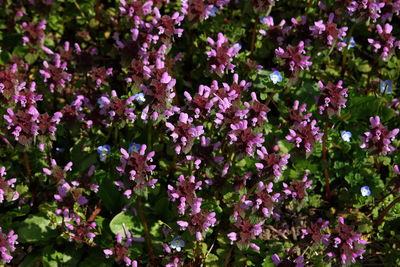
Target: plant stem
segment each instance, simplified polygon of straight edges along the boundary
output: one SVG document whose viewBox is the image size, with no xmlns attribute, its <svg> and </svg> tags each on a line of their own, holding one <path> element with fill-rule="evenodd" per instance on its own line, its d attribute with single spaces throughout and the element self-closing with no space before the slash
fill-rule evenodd
<svg viewBox="0 0 400 267">
<path fill-rule="evenodd" d="M 222 266 L 226 267 L 229 266 L 230 260 L 234 247 L 233 244 L 229 249 L 227 253 L 226 257 L 224 261 L 224 265 Z"/>
<path fill-rule="evenodd" d="M 400 202 L 400 197 L 394 199 L 383 211 L 379 216 L 375 223 L 375 227 L 377 228 L 383 223 L 384 219 L 384 218 L 393 206 L 399 202 Z"/>
<path fill-rule="evenodd" d="M 323 140 L 322 157 L 324 162 L 327 163 L 327 144 L 328 126 L 328 122 L 325 122 L 325 126 L 324 131 Z M 327 166 L 326 168 L 325 166 L 324 171 L 325 180 L 326 194 L 327 200 L 330 201 L 332 196 L 331 193 L 329 181 L 329 174 Z"/>
<path fill-rule="evenodd" d="M 250 52 L 252 56 L 253 53 L 255 48 L 255 44 L 257 33 L 257 28 L 259 21 L 258 17 L 257 17 L 253 27 L 253 30 L 251 43 Z"/>
<path fill-rule="evenodd" d="M 138 203 L 139 215 L 143 225 L 144 229 L 146 243 L 148 248 L 151 260 L 154 266 L 157 266 L 157 258 L 154 252 L 154 249 L 152 245 L 151 237 L 149 231 L 147 222 L 144 211 L 142 199 L 139 195 L 138 199 Z"/>
<path fill-rule="evenodd" d="M 29 159 L 28 153 L 25 151 L 23 154 L 24 163 L 26 168 L 27 174 L 28 177 L 31 182 L 31 171 Z"/>
</svg>

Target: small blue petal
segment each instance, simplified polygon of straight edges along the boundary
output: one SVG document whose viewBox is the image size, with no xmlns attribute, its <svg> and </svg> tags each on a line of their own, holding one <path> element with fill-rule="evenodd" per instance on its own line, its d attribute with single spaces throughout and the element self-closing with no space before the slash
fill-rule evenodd
<svg viewBox="0 0 400 267">
<path fill-rule="evenodd" d="M 216 12 L 219 10 L 215 7 L 214 7 L 212 8 L 211 8 L 209 16 L 211 17 L 215 17 L 216 16 Z"/>
<path fill-rule="evenodd" d="M 174 241 L 171 241 L 171 246 L 172 248 L 178 250 L 176 251 L 180 251 L 185 245 L 185 242 L 179 237 L 177 237 L 172 240 Z"/>
<path fill-rule="evenodd" d="M 110 146 L 106 144 L 107 145 L 100 146 L 97 148 L 97 152 L 100 154 L 109 154 L 111 150 L 111 147 Z"/>
<path fill-rule="evenodd" d="M 144 103 L 146 101 L 145 96 L 143 93 L 139 93 L 135 95 L 134 94 L 134 99 L 139 103 Z"/>
<path fill-rule="evenodd" d="M 350 142 L 350 139 L 352 136 L 351 132 L 346 131 L 342 131 L 341 134 L 342 139 L 346 142 Z"/>
<path fill-rule="evenodd" d="M 141 147 L 141 145 L 136 143 L 132 143 L 129 145 L 128 152 L 130 153 L 135 152 L 139 152 L 139 151 Z"/>
<path fill-rule="evenodd" d="M 361 188 L 361 195 L 365 197 L 368 196 L 370 196 L 371 192 L 369 187 L 367 186 L 365 186 Z"/>
<path fill-rule="evenodd" d="M 380 93 L 384 93 L 388 94 L 392 93 L 393 85 L 392 81 L 388 80 L 384 81 L 381 81 L 380 84 Z"/>
<path fill-rule="evenodd" d="M 282 81 L 283 79 L 279 71 L 275 71 L 271 73 L 270 76 L 271 81 L 275 84 Z"/>
<path fill-rule="evenodd" d="M 356 44 L 355 39 L 352 37 L 351 36 L 350 41 L 348 47 L 349 48 L 354 48 Z"/>
</svg>

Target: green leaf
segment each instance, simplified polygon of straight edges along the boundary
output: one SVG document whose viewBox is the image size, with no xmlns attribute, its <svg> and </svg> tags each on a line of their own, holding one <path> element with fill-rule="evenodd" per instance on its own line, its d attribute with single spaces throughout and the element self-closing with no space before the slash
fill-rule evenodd
<svg viewBox="0 0 400 267">
<path fill-rule="evenodd" d="M 127 213 L 128 212 L 121 212 L 115 216 L 111 221 L 109 226 L 110 226 L 111 231 L 115 234 L 121 233 L 124 238 L 126 236 L 125 231 L 135 232 L 139 232 L 139 233 L 143 231 L 143 228 L 138 217 Z"/>
<path fill-rule="evenodd" d="M 94 177 L 94 178 L 96 182 L 99 186 L 99 190 L 97 194 L 99 196 L 103 203 L 106 209 L 110 211 L 118 211 L 119 208 L 121 203 L 121 195 L 118 191 L 110 176 L 110 174 L 105 172 L 106 171 L 100 170 L 102 171 L 96 171 Z"/>
<path fill-rule="evenodd" d="M 45 266 L 52 266 L 56 267 L 62 264 L 62 266 L 67 267 L 72 267 L 76 266 L 80 259 L 82 255 L 83 251 L 80 249 L 75 248 L 71 245 L 66 249 L 62 251 L 62 252 L 55 249 L 53 245 L 49 245 L 44 248 L 42 254 L 42 259 L 44 264 L 45 262 Z"/>
<path fill-rule="evenodd" d="M 33 64 L 37 59 L 39 55 L 38 53 L 29 53 L 24 56 L 26 57 L 24 57 L 28 64 Z"/>
<path fill-rule="evenodd" d="M 41 242 L 48 241 L 56 236 L 57 232 L 49 226 L 51 221 L 41 215 L 29 215 L 28 218 L 23 221 L 20 225 L 17 231 L 19 237 L 18 241 L 25 243 Z"/>
<path fill-rule="evenodd" d="M 97 248 L 89 248 L 88 256 L 85 256 L 85 259 L 79 263 L 79 267 L 109 267 L 113 266 L 113 264 L 114 260 L 112 258 L 108 259 L 105 258 L 103 253 L 101 249 Z"/>
<path fill-rule="evenodd" d="M 358 66 L 358 70 L 361 72 L 366 73 L 370 72 L 372 69 L 371 65 L 368 63 L 364 63 L 366 64 L 362 64 Z"/>
</svg>

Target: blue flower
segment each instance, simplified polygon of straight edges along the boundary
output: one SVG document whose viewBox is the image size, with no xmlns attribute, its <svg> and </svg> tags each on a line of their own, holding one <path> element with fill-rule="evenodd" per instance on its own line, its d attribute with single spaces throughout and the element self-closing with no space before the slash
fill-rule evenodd
<svg viewBox="0 0 400 267">
<path fill-rule="evenodd" d="M 171 248 L 176 250 L 176 251 L 180 252 L 183 247 L 185 246 L 185 242 L 179 237 L 177 237 L 172 240 L 174 241 L 171 241 Z"/>
<path fill-rule="evenodd" d="M 365 186 L 361 188 L 361 195 L 365 197 L 370 196 L 371 192 L 369 187 L 367 186 Z"/>
<path fill-rule="evenodd" d="M 145 96 L 143 93 L 139 93 L 135 95 L 134 94 L 134 99 L 139 103 L 144 103 L 146 101 Z"/>
<path fill-rule="evenodd" d="M 57 153 L 61 153 L 65 151 L 65 148 L 56 147 L 55 149 Z"/>
<path fill-rule="evenodd" d="M 348 45 L 348 49 L 353 48 L 355 47 L 356 43 L 354 38 L 352 37 L 351 36 L 350 41 Z"/>
<path fill-rule="evenodd" d="M 139 151 L 141 147 L 141 145 L 136 143 L 132 143 L 129 145 L 128 152 L 130 153 L 135 152 L 139 152 Z"/>
<path fill-rule="evenodd" d="M 107 155 L 111 153 L 111 148 L 110 146 L 106 144 L 107 145 L 99 146 L 97 149 L 98 154 L 99 152 L 100 161 L 104 162 L 106 160 L 107 156 Z"/>
<path fill-rule="evenodd" d="M 210 16 L 211 17 L 215 17 L 216 16 L 216 12 L 219 10 L 215 7 L 212 7 L 210 11 L 209 17 Z"/>
<path fill-rule="evenodd" d="M 108 96 L 105 96 L 98 98 L 97 103 L 99 104 L 99 108 L 102 109 L 106 106 L 106 104 L 108 105 L 110 103 L 109 98 Z M 109 102 L 107 103 L 104 102 Z"/>
<path fill-rule="evenodd" d="M 342 131 L 341 134 L 342 139 L 346 142 L 350 142 L 350 139 L 352 136 L 351 132 L 346 131 Z"/>
<path fill-rule="evenodd" d="M 282 81 L 283 79 L 279 71 L 275 71 L 271 73 L 270 76 L 271 81 L 275 84 Z"/>
<path fill-rule="evenodd" d="M 388 80 L 384 81 L 381 81 L 380 84 L 380 91 L 383 95 L 383 93 L 389 94 L 392 93 L 393 85 L 392 81 Z"/>
</svg>

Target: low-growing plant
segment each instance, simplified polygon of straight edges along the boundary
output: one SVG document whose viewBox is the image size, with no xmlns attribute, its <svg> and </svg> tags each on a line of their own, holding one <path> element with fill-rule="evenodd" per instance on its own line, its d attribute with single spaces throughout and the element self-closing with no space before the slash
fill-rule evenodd
<svg viewBox="0 0 400 267">
<path fill-rule="evenodd" d="M 400 266 L 399 220 L 400 216 L 399 91 L 400 78 L 399 29 L 400 0 L 305 0 L 301 1 L 267 0 L 30 0 L 26 1 L 0 0 L 0 266 L 304 266 Z"/>
</svg>

